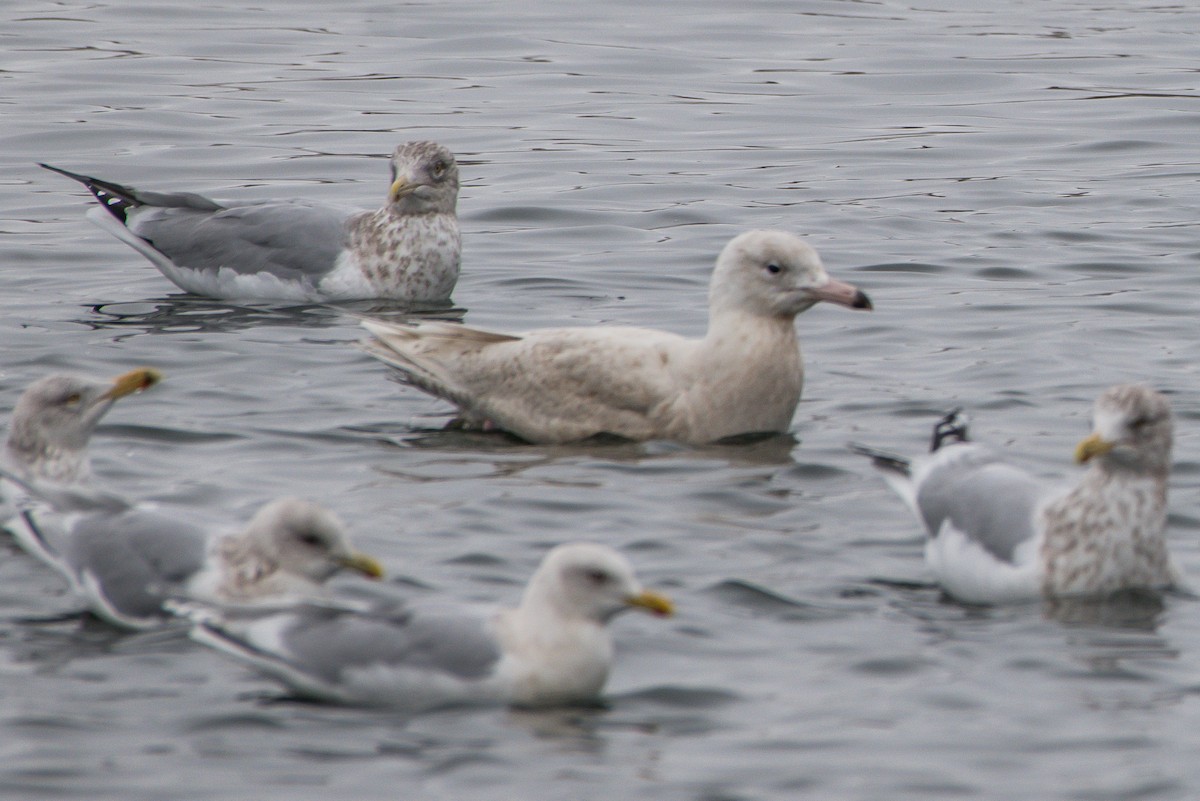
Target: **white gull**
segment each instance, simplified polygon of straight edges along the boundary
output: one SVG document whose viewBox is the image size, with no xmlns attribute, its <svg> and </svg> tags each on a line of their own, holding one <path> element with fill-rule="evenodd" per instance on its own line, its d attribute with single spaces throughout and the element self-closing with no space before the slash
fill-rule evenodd
<svg viewBox="0 0 1200 801">
<path fill-rule="evenodd" d="M 633 440 L 668 439 L 699 445 L 738 435 L 787 431 L 800 398 L 804 374 L 793 318 L 821 300 L 863 310 L 872 308 L 868 297 L 853 286 L 829 278 L 815 250 L 794 235 L 776 231 L 751 231 L 735 237 L 721 252 L 711 279 L 709 298 L 710 315 L 707 336 L 697 340 L 655 329 L 609 326 L 541 329 L 519 334 L 495 333 L 452 323 L 401 324 L 369 319 L 361 323 L 375 338 L 363 343 L 364 350 L 399 371 L 404 381 L 455 404 L 466 427 L 499 428 L 535 444 L 576 441 L 599 435 L 612 435 Z"/>
<path fill-rule="evenodd" d="M 261 615 L 224 613 L 192 604 L 186 608 L 193 620 L 192 637 L 262 671 L 304 697 L 349 704 L 385 706 L 412 711 L 462 704 L 562 705 L 595 701 L 603 689 L 612 662 L 613 646 L 606 624 L 624 609 L 643 608 L 661 616 L 673 612 L 668 599 L 642 588 L 625 558 L 610 547 L 585 542 L 557 546 L 548 553 L 525 588 L 519 607 L 491 610 L 443 605 L 416 605 L 389 610 L 366 611 L 327 605 L 312 605 Z"/>
</svg>

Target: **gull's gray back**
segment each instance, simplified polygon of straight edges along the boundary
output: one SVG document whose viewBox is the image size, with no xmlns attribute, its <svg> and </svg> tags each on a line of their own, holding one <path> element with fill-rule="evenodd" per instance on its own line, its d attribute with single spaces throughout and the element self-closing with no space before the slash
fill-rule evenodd
<svg viewBox="0 0 1200 801">
<path fill-rule="evenodd" d="M 262 271 L 283 279 L 294 279 L 299 274 L 311 277 L 315 282 L 333 267 L 346 241 L 346 221 L 350 214 L 344 210 L 300 200 L 288 200 L 230 204 L 216 211 L 188 206 L 144 207 L 130 214 L 129 229 L 180 266 L 200 270 L 216 270 L 223 267 L 245 275 Z"/>
<path fill-rule="evenodd" d="M 131 510 L 123 512 L 90 514 L 76 523 L 64 548 L 63 558 L 78 576 L 91 576 L 113 609 L 128 617 L 151 617 L 161 614 L 162 601 L 181 591 L 184 583 L 204 566 L 207 538 L 201 530 L 160 514 Z"/>
<path fill-rule="evenodd" d="M 1035 536 L 1036 509 L 1046 493 L 1044 485 L 1022 470 L 1001 460 L 997 454 L 982 446 L 969 444 L 948 446 L 932 455 L 915 476 L 917 507 L 931 535 L 936 537 L 947 519 L 957 529 L 998 558 L 1011 563 L 1017 546 Z"/>
<path fill-rule="evenodd" d="M 461 609 L 441 610 L 434 608 L 407 609 L 391 614 L 369 614 L 312 606 L 297 612 L 283 639 L 292 658 L 309 672 L 327 681 L 335 682 L 342 678 L 344 672 L 376 665 L 449 674 L 461 680 L 484 679 L 498 663 L 501 654 L 484 618 L 465 615 Z"/>
</svg>

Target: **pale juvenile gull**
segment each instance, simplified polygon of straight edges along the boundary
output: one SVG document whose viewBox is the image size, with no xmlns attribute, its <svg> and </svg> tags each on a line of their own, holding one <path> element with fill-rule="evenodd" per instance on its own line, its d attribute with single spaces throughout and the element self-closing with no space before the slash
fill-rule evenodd
<svg viewBox="0 0 1200 801">
<path fill-rule="evenodd" d="M 4 499 L 9 504 L 26 495 L 27 486 L 46 499 L 57 493 L 91 493 L 91 472 L 88 444 L 99 422 L 117 400 L 149 388 L 161 380 L 161 373 L 149 368 L 137 368 L 110 380 L 99 380 L 71 374 L 53 374 L 36 381 L 25 390 L 13 410 L 0 464 L 0 475 L 4 475 Z"/>
<path fill-rule="evenodd" d="M 870 456 L 927 529 L 926 560 L 942 587 L 954 598 L 971 603 L 1014 602 L 1039 598 L 1103 596 L 1124 590 L 1158 590 L 1180 585 L 1182 580 L 1167 551 L 1165 533 L 1173 425 L 1169 402 L 1159 393 L 1142 385 L 1119 385 L 1106 390 L 1094 404 L 1093 433 L 1077 445 L 1076 460 L 1091 466 L 1074 488 L 1058 489 L 1012 465 L 990 448 L 967 441 L 965 426 L 956 415 L 943 419 L 935 430 L 933 453 L 913 461 L 854 444 L 853 450 Z"/>
<path fill-rule="evenodd" d="M 544 329 L 518 334 L 495 333 L 450 323 L 401 324 L 365 319 L 362 324 L 375 338 L 362 343 L 367 352 L 399 371 L 404 381 L 456 405 L 465 426 L 502 429 L 535 444 L 576 441 L 603 434 L 635 440 L 668 439 L 699 445 L 737 435 L 787 431 L 800 398 L 804 368 L 793 318 L 821 300 L 859 309 L 871 309 L 869 298 L 853 286 L 829 278 L 815 250 L 794 235 L 775 231 L 751 231 L 735 237 L 719 255 L 710 283 L 708 332 L 701 340 L 646 328 L 607 326 Z"/>
<path fill-rule="evenodd" d="M 456 161 L 448 149 L 434 142 L 418 141 L 399 145 L 391 157 L 391 183 L 386 204 L 376 211 L 351 212 L 301 199 L 218 202 L 195 194 L 142 191 L 44 164 L 45 168 L 83 183 L 102 205 L 88 213 L 89 218 L 150 260 L 169 279 L 187 292 L 225 300 L 282 300 L 310 302 L 382 299 L 415 302 L 441 301 L 449 298 L 459 275 L 461 243 L 456 211 L 459 177 Z"/>
<path fill-rule="evenodd" d="M 15 521 L 17 535 L 30 550 L 61 572 L 95 615 L 122 628 L 140 629 L 160 625 L 169 618 L 169 602 L 195 600 L 222 605 L 275 606 L 324 595 L 324 583 L 343 568 L 374 579 L 383 575 L 379 562 L 353 549 L 340 521 L 329 511 L 313 503 L 289 497 L 264 504 L 241 532 L 214 536 L 173 516 L 136 508 L 66 512 L 41 508 L 26 509 Z"/>
<path fill-rule="evenodd" d="M 664 596 L 642 589 L 627 561 L 611 547 L 584 542 L 557 546 L 548 553 L 529 582 L 518 607 L 488 610 L 441 605 L 417 605 L 390 611 L 366 611 L 316 605 L 256 617 L 227 615 L 192 606 L 192 638 L 225 652 L 276 679 L 301 696 L 340 703 L 386 706 L 413 711 L 462 704 L 562 705 L 595 701 L 605 686 L 614 648 L 606 625 L 618 612 L 634 607 L 669 616 L 673 606 Z"/>
</svg>

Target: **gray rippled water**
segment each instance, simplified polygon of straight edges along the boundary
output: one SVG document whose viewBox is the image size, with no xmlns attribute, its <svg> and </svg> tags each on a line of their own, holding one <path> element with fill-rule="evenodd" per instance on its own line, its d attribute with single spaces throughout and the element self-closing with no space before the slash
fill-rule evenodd
<svg viewBox="0 0 1200 801">
<path fill-rule="evenodd" d="M 1021 453 L 1047 479 L 1066 478 L 1094 396 L 1111 382 L 1143 380 L 1170 393 L 1179 420 L 1169 540 L 1185 571 L 1200 577 L 1200 410 L 1196 352 L 1198 192 L 1196 59 L 1200 12 L 1189 5 L 1085 0 L 708 2 L 575 4 L 478 0 L 443 4 L 269 0 L 247 5 L 13 0 L 0 11 L 0 408 L 9 409 L 25 383 L 55 368 L 110 375 L 142 363 L 163 369 L 167 382 L 110 414 L 96 438 L 96 469 L 109 485 L 209 526 L 230 525 L 276 494 L 302 494 L 336 509 L 364 549 L 386 563 L 397 592 L 511 601 L 548 545 L 587 538 L 620 546 L 649 583 L 673 595 L 681 612 L 669 622 L 631 615 L 615 622 L 618 657 L 605 708 L 531 713 L 479 708 L 415 717 L 286 701 L 275 685 L 176 636 L 119 634 L 77 617 L 58 579 L 4 542 L 0 543 L 0 796 L 8 798 L 169 799 L 429 798 L 698 799 L 885 798 L 1194 799 L 1200 792 L 1200 628 L 1195 601 L 977 610 L 943 602 L 927 582 L 918 529 L 876 475 L 843 447 L 849 438 L 915 452 L 937 413 L 958 404 L 973 412 L 976 433 Z M 799 318 L 809 381 L 790 436 L 735 447 L 685 448 L 668 444 L 528 447 L 490 436 L 439 432 L 447 407 L 396 384 L 352 345 L 360 331 L 340 309 L 220 305 L 183 296 L 135 253 L 82 220 L 88 200 L 76 186 L 33 165 L 41 160 L 139 186 L 245 198 L 295 194 L 339 204 L 375 207 L 386 190 L 386 154 L 413 137 L 442 141 L 461 158 L 464 270 L 454 301 L 470 323 L 505 329 L 614 322 L 702 332 L 710 264 L 729 237 L 751 227 L 783 228 L 808 237 L 833 273 L 873 295 L 873 315 L 820 306 Z"/>
</svg>

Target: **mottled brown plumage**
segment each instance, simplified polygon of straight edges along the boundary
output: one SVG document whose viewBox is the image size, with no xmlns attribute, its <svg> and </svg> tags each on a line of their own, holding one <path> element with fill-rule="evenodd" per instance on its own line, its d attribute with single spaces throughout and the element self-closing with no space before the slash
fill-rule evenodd
<svg viewBox="0 0 1200 801">
<path fill-rule="evenodd" d="M 971 442 L 955 442 L 909 464 L 896 457 L 876 458 L 876 464 L 927 527 L 926 559 L 946 592 L 964 601 L 986 603 L 1053 597 L 1101 596 L 1124 590 L 1163 589 L 1183 581 L 1168 552 L 1165 535 L 1173 427 L 1170 405 L 1160 393 L 1141 385 L 1118 385 L 1104 392 L 1095 403 L 1093 434 L 1078 444 L 1076 460 L 1090 464 L 1085 476 L 1070 490 L 1055 489 L 1011 464 L 990 448 Z"/>
<path fill-rule="evenodd" d="M 459 178 L 457 163 L 450 151 L 435 142 L 421 141 L 399 145 L 391 157 L 391 182 L 386 203 L 378 210 L 353 213 L 301 199 L 220 202 L 190 193 L 162 193 L 138 190 L 47 165 L 41 166 L 83 183 L 102 205 L 88 213 L 90 219 L 144 255 L 180 288 L 199 295 L 232 300 L 256 299 L 307 302 L 379 299 L 418 302 L 445 301 L 451 294 L 459 273 L 460 237 L 456 213 Z"/>
</svg>

